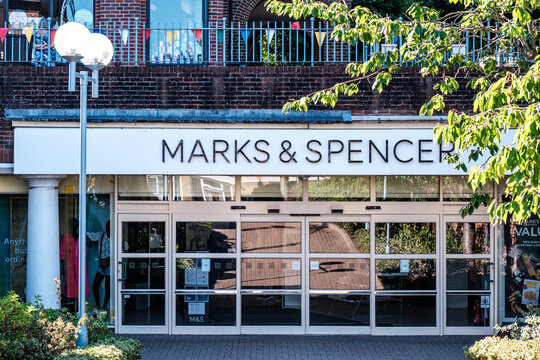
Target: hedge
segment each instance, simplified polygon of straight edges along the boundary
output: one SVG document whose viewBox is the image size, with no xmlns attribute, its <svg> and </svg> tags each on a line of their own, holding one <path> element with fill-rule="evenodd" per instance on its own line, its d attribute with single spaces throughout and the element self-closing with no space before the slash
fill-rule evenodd
<svg viewBox="0 0 540 360">
<path fill-rule="evenodd" d="M 480 340 L 471 346 L 465 349 L 465 355 L 467 359 L 472 360 L 536 360 L 540 359 L 540 341 L 536 340 L 523 340 L 511 339 L 507 337 L 502 338 L 495 336 L 491 336 Z"/>
<path fill-rule="evenodd" d="M 127 338 L 118 337 L 114 338 L 110 338 L 98 341 L 98 342 L 83 348 L 63 352 L 63 353 L 55 357 L 54 360 L 137 360 L 141 359 L 141 345 L 138 340 Z"/>
</svg>

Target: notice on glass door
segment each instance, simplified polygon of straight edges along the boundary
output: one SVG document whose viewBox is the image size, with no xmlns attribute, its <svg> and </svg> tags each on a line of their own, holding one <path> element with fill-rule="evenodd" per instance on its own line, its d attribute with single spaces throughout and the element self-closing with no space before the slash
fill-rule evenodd
<svg viewBox="0 0 540 360">
<path fill-rule="evenodd" d="M 205 313 L 205 303 L 189 303 L 188 306 L 188 315 L 204 315 Z"/>
</svg>

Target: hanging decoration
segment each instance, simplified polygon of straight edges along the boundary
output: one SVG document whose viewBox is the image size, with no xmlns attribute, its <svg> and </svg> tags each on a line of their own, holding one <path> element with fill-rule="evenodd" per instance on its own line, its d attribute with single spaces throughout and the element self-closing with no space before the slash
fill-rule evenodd
<svg viewBox="0 0 540 360">
<path fill-rule="evenodd" d="M 217 35 L 219 43 L 222 43 L 223 41 L 223 30 L 217 30 Z"/>
<path fill-rule="evenodd" d="M 245 44 L 247 45 L 248 41 L 251 31 L 250 29 L 243 29 L 241 30 L 240 30 L 242 38 L 243 38 Z"/>
<path fill-rule="evenodd" d="M 9 30 L 9 28 L 0 28 L 0 43 L 4 43 L 3 42 Z"/>
<path fill-rule="evenodd" d="M 200 29 L 193 29 L 191 30 L 193 34 L 194 34 L 196 39 L 199 44 L 201 40 L 202 30 Z"/>
<path fill-rule="evenodd" d="M 54 45 L 54 41 L 56 33 L 57 30 L 55 29 L 51 29 L 50 32 L 50 42 L 53 47 Z"/>
<path fill-rule="evenodd" d="M 24 29 L 23 27 L 23 32 L 25 35 L 27 39 L 28 43 L 30 43 L 33 33 L 33 28 L 31 27 L 25 27 Z"/>
<path fill-rule="evenodd" d="M 129 35 L 129 30 L 127 29 L 120 29 L 118 30 L 122 39 L 122 41 L 125 47 L 127 44 L 127 43 Z"/>
<path fill-rule="evenodd" d="M 315 35 L 317 42 L 320 48 L 324 42 L 326 34 L 326 32 L 318 31 L 320 32 L 315 32 Z"/>
<path fill-rule="evenodd" d="M 142 35 L 143 43 L 147 41 L 150 35 L 151 31 L 150 29 L 143 29 L 142 31 Z"/>
<path fill-rule="evenodd" d="M 168 40 L 169 46 L 172 47 L 173 41 L 173 32 L 171 31 L 167 31 L 166 35 Z"/>
<path fill-rule="evenodd" d="M 275 29 L 265 29 L 268 40 L 268 43 L 271 43 L 276 31 Z"/>
<path fill-rule="evenodd" d="M 300 24 L 298 21 L 291 24 L 291 29 L 300 29 Z"/>
</svg>

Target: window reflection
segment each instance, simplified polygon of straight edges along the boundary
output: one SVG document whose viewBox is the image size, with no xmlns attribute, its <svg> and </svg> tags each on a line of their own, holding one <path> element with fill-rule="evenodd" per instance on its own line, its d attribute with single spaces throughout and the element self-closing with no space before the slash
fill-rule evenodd
<svg viewBox="0 0 540 360">
<path fill-rule="evenodd" d="M 436 286 L 436 271 L 435 260 L 413 260 L 403 259 L 399 260 L 395 259 L 381 259 L 376 261 L 376 289 L 381 290 L 435 290 Z"/>
<path fill-rule="evenodd" d="M 173 179 L 173 200 L 190 201 L 233 201 L 235 198 L 235 176 L 174 176 Z"/>
<path fill-rule="evenodd" d="M 370 322 L 370 298 L 369 294 L 361 294 L 357 295 L 310 295 L 310 325 L 315 326 L 341 326 L 353 325 L 360 326 L 369 326 Z"/>
<path fill-rule="evenodd" d="M 322 222 L 320 223 L 310 223 L 309 245 L 311 253 L 369 253 L 370 241 L 369 236 L 369 223 L 365 222 L 356 222 L 338 223 Z"/>
<path fill-rule="evenodd" d="M 436 223 L 377 223 L 375 226 L 375 249 L 377 254 L 434 254 L 436 250 Z"/>
<path fill-rule="evenodd" d="M 277 176 L 243 176 L 241 179 L 241 197 L 242 201 L 302 201 L 302 182 L 299 177 Z"/>
<path fill-rule="evenodd" d="M 469 201 L 473 193 L 472 189 L 468 185 L 468 176 L 442 176 L 443 196 L 443 201 Z M 485 186 L 482 190 L 488 193 L 493 194 L 493 184 L 491 183 Z"/>
<path fill-rule="evenodd" d="M 376 197 L 377 201 L 439 201 L 440 197 L 440 185 L 439 176 L 376 176 Z"/>
<path fill-rule="evenodd" d="M 301 259 L 242 259 L 242 280 L 241 284 L 243 289 L 301 289 Z"/>
<path fill-rule="evenodd" d="M 370 176 L 329 176 L 327 177 L 310 177 L 308 180 L 308 196 L 310 201 L 370 201 Z"/>
<path fill-rule="evenodd" d="M 348 290 L 369 289 L 369 259 L 316 259 L 312 258 L 310 261 L 310 289 L 343 289 Z"/>
<path fill-rule="evenodd" d="M 301 223 L 277 222 L 242 222 L 242 251 L 254 253 L 297 253 L 301 252 Z"/>
<path fill-rule="evenodd" d="M 176 289 L 232 289 L 236 288 L 236 259 L 198 259 L 184 258 L 182 259 L 177 259 L 177 264 Z"/>
<path fill-rule="evenodd" d="M 124 253 L 165 253 L 165 222 L 122 222 L 122 249 Z"/>
<path fill-rule="evenodd" d="M 485 273 L 486 268 L 484 266 L 488 261 L 484 259 L 447 259 L 447 290 L 489 290 L 489 279 Z"/>
<path fill-rule="evenodd" d="M 159 200 L 163 201 L 168 200 L 168 176 L 164 175 L 132 175 L 128 176 L 118 176 L 118 200 Z"/>
<path fill-rule="evenodd" d="M 446 223 L 446 250 L 448 254 L 480 254 L 489 253 L 490 223 L 467 223 L 455 222 L 455 223 Z"/>
<path fill-rule="evenodd" d="M 220 253 L 234 253 L 236 250 L 236 222 L 176 222 L 176 252 L 197 252 Z"/>
</svg>

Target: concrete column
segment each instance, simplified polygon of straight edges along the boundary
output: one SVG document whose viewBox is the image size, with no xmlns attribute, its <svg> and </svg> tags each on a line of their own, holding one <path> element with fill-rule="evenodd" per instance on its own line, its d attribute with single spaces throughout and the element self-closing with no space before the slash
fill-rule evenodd
<svg viewBox="0 0 540 360">
<path fill-rule="evenodd" d="M 55 279 L 60 280 L 59 228 L 58 191 L 57 187 L 59 182 L 63 177 L 59 176 L 36 176 L 24 176 L 29 185 L 28 202 L 28 222 L 27 263 L 27 273 L 26 296 L 28 302 L 34 302 L 38 295 L 46 308 L 60 308 L 60 302 L 57 295 Z"/>
</svg>

